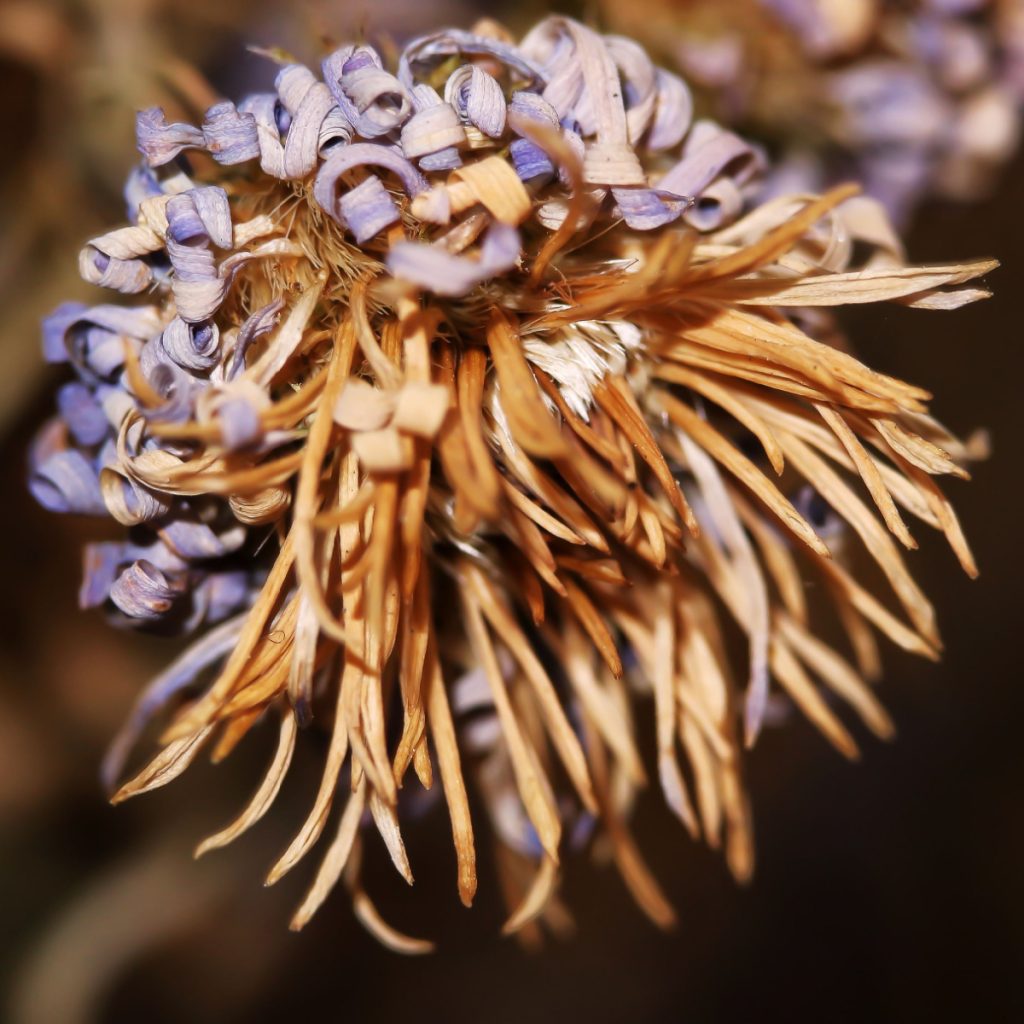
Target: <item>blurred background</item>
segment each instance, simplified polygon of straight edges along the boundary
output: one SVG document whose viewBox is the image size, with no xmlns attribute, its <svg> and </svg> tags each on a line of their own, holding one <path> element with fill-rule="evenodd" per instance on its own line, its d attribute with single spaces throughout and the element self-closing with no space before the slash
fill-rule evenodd
<svg viewBox="0 0 1024 1024">
<path fill-rule="evenodd" d="M 862 763 L 846 764 L 799 718 L 767 733 L 748 762 L 759 854 L 754 884 L 738 890 L 715 855 L 689 841 L 652 795 L 640 805 L 637 836 L 680 915 L 678 930 L 665 936 L 644 920 L 615 875 L 580 855 L 567 865 L 563 890 L 578 932 L 531 952 L 499 937 L 503 906 L 485 856 L 475 910 L 458 905 L 447 819 L 433 814 L 406 835 L 418 884 L 400 889 L 383 857 L 367 864 L 367 883 L 386 916 L 409 933 L 437 938 L 440 953 L 408 960 L 382 950 L 359 926 L 340 891 L 299 936 L 286 923 L 309 878 L 302 868 L 266 891 L 261 876 L 303 816 L 323 756 L 313 741 L 301 745 L 277 809 L 240 843 L 194 864 L 191 847 L 234 815 L 268 759 L 272 737 L 258 731 L 220 767 L 198 764 L 171 787 L 112 810 L 98 783 L 98 761 L 141 686 L 172 655 L 173 642 L 123 634 L 75 608 L 81 547 L 101 526 L 46 514 L 24 489 L 26 443 L 51 408 L 58 375 L 40 360 L 38 320 L 62 299 L 88 297 L 75 269 L 83 239 L 122 220 L 120 185 L 134 160 L 133 111 L 158 102 L 174 115 L 270 82 L 271 70 L 245 46 L 277 44 L 314 63 L 331 43 L 370 33 L 402 38 L 442 23 L 467 26 L 484 13 L 521 30 L 546 11 L 542 3 L 476 5 L 458 0 L 276 4 L 260 0 L 2 0 L 0 8 L 0 116 L 6 155 L 0 163 L 0 410 L 4 554 L 0 607 L 0 1019 L 33 1024 L 310 1019 L 457 1021 L 715 1021 L 1024 1020 L 1024 761 L 1019 734 L 1024 708 L 1020 663 L 1022 553 L 1020 271 L 1024 257 L 1024 161 L 1014 154 L 1024 72 L 1020 4 L 945 0 L 931 4 L 747 0 L 627 0 L 559 9 L 628 32 L 691 69 L 703 109 L 756 133 L 801 181 L 859 174 L 904 223 L 910 257 L 923 262 L 997 256 L 991 301 L 949 315 L 898 308 L 860 312 L 844 320 L 868 364 L 933 390 L 935 413 L 957 433 L 988 427 L 994 456 L 951 490 L 983 572 L 970 584 L 941 544 L 927 537 L 910 564 L 939 609 L 947 656 L 937 667 L 888 650 L 883 695 L 900 729 L 891 746 L 865 740 Z M 841 102 L 853 73 L 864 79 L 852 122 Z"/>
</svg>

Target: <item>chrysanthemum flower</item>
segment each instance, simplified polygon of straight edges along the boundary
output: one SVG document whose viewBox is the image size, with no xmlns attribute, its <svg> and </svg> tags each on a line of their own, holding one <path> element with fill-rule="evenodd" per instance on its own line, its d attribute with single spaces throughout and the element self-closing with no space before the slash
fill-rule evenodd
<svg viewBox="0 0 1024 1024">
<path fill-rule="evenodd" d="M 1018 0 L 686 0 L 642 0 L 637 4 L 605 3 L 602 10 L 611 25 L 677 58 L 720 121 L 752 128 L 772 141 L 779 155 L 773 176 L 791 186 L 797 181 L 812 189 L 852 177 L 884 203 L 896 222 L 905 222 L 921 202 L 934 197 L 973 201 L 989 193 L 996 176 L 1018 150 L 1024 93 L 1024 2 Z"/>
<path fill-rule="evenodd" d="M 306 727 L 330 733 L 321 783 L 303 826 L 267 876 L 275 882 L 313 849 L 337 809 L 339 822 L 292 926 L 301 928 L 344 874 L 359 917 L 391 946 L 417 952 L 428 944 L 399 935 L 381 921 L 359 882 L 362 833 L 376 828 L 401 876 L 413 880 L 402 837 L 403 806 L 424 788 L 442 791 L 452 820 L 459 895 L 468 906 L 476 892 L 476 844 L 466 785 L 476 786 L 488 811 L 514 932 L 551 910 L 563 849 L 600 831 L 638 904 L 662 925 L 674 916 L 629 834 L 630 807 L 648 780 L 632 722 L 655 715 L 657 782 L 673 815 L 724 854 L 738 879 L 751 874 L 754 853 L 741 763 L 764 723 L 773 688 L 797 705 L 846 756 L 857 753 L 841 704 L 883 737 L 892 729 L 869 684 L 879 670 L 873 629 L 927 658 L 940 650 L 934 614 L 898 550 L 916 546 L 903 515 L 944 531 L 968 573 L 976 571 L 954 513 L 933 478 L 965 475 L 966 449 L 927 415 L 925 391 L 876 372 L 805 331 L 819 308 L 885 300 L 947 310 L 986 294 L 963 286 L 994 264 L 908 267 L 880 208 L 850 187 L 745 208 L 764 164 L 758 150 L 710 121 L 692 122 L 689 89 L 632 43 L 554 16 L 515 43 L 494 26 L 440 31 L 408 44 L 393 72 L 369 45 L 346 45 L 323 60 L 322 77 L 282 58 L 275 91 L 212 106 L 200 127 L 166 123 L 159 109 L 138 115 L 141 166 L 128 181 L 129 224 L 88 242 L 79 263 L 88 282 L 145 298 L 140 305 L 64 306 L 45 322 L 45 355 L 76 370 L 33 450 L 32 490 L 48 509 L 113 516 L 127 538 L 88 549 L 82 606 L 105 606 L 121 623 L 200 633 L 199 639 L 145 692 L 105 766 L 115 802 L 171 782 L 206 748 L 222 760 L 258 722 L 273 720 L 281 737 L 267 774 L 241 816 L 199 846 L 199 854 L 231 842 L 269 811 Z M 843 522 L 882 568 L 901 610 L 893 612 L 842 566 Z M 808 580 L 828 597 L 851 642 L 852 661 L 816 636 L 804 589 Z M 155 758 L 118 789 L 124 759 L 155 715 L 166 723 Z M 735 673 L 724 633 L 738 626 L 747 639 L 746 669 Z"/>
</svg>

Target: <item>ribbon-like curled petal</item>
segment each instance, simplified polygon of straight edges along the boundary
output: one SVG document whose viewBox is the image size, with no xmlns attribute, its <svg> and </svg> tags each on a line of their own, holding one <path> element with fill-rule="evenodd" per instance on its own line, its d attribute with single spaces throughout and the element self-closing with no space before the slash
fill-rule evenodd
<svg viewBox="0 0 1024 1024">
<path fill-rule="evenodd" d="M 403 152 L 410 159 L 419 159 L 420 167 L 428 172 L 457 168 L 462 163 L 458 149 L 468 141 L 458 112 L 450 103 L 444 102 L 431 86 L 420 83 L 411 91 L 416 112 L 402 128 L 401 139 Z"/>
<path fill-rule="evenodd" d="M 52 512 L 94 515 L 104 515 L 106 511 L 96 469 L 81 452 L 73 449 L 53 453 L 40 464 L 30 476 L 29 488 L 35 499 L 45 508 Z"/>
<path fill-rule="evenodd" d="M 545 73 L 517 47 L 503 41 L 456 29 L 446 29 L 417 38 L 407 45 L 400 58 L 398 76 L 401 82 L 411 89 L 415 85 L 417 74 L 423 70 L 422 65 L 432 65 L 458 55 L 493 57 L 530 87 L 545 82 Z"/>
<path fill-rule="evenodd" d="M 487 230 L 478 259 L 453 254 L 438 246 L 411 242 L 400 242 L 392 247 L 387 258 L 388 268 L 394 276 L 440 295 L 449 296 L 463 296 L 482 281 L 513 269 L 519 260 L 521 241 L 518 231 L 510 225 L 495 223 Z"/>
<path fill-rule="evenodd" d="M 136 136 L 138 150 L 152 167 L 163 165 L 174 159 L 183 150 L 192 148 L 201 149 L 206 147 L 203 132 L 193 126 L 181 123 L 167 124 L 163 109 L 154 107 L 138 112 L 136 119 Z"/>
<path fill-rule="evenodd" d="M 421 173 L 405 158 L 393 150 L 367 143 L 358 143 L 333 150 L 318 172 L 314 185 L 314 197 L 325 212 L 340 223 L 345 224 L 344 214 L 336 198 L 337 183 L 343 174 L 359 166 L 379 166 L 394 173 L 401 181 L 408 195 L 415 196 L 428 190 L 428 183 Z"/>
<path fill-rule="evenodd" d="M 219 163 L 226 165 L 239 164 L 260 156 L 259 138 L 255 117 L 250 113 L 240 112 L 231 101 L 222 101 L 210 107 L 206 112 L 202 128 L 204 146 Z"/>
<path fill-rule="evenodd" d="M 477 65 L 464 65 L 449 76 L 445 89 L 445 101 L 451 104 L 465 120 L 472 124 L 484 134 L 492 138 L 499 138 L 504 134 L 506 119 L 506 102 L 501 86 L 491 75 Z"/>
<path fill-rule="evenodd" d="M 192 371 L 207 371 L 217 364 L 220 358 L 220 331 L 218 326 L 211 321 L 200 323 L 187 323 L 179 317 L 175 317 L 165 329 L 162 338 L 162 346 L 167 355 L 182 368 Z"/>
<path fill-rule="evenodd" d="M 167 614 L 185 591 L 185 579 L 170 577 L 150 562 L 139 559 L 123 571 L 111 587 L 109 596 L 114 605 L 130 618 L 151 621 L 158 620 Z"/>
<path fill-rule="evenodd" d="M 409 90 L 395 76 L 384 70 L 379 57 L 372 48 L 365 46 L 345 46 L 323 60 L 322 69 L 324 80 L 342 112 L 358 136 L 369 139 L 380 137 L 400 127 L 412 113 L 413 105 Z"/>
<path fill-rule="evenodd" d="M 78 444 L 89 447 L 99 444 L 108 436 L 110 426 L 103 408 L 92 389 L 80 382 L 71 382 L 64 385 L 58 390 L 57 403 L 60 414 Z"/>
</svg>

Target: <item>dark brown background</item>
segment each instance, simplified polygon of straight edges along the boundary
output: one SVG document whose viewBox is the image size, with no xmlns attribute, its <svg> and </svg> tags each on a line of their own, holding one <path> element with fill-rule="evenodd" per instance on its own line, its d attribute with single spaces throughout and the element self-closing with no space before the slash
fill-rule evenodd
<svg viewBox="0 0 1024 1024">
<path fill-rule="evenodd" d="M 1 1019 L 71 1021 L 64 997 L 106 1022 L 334 1020 L 511 1021 L 879 1021 L 1024 1019 L 1024 803 L 1021 577 L 1021 427 L 1024 163 L 1008 169 L 999 195 L 976 207 L 929 206 L 908 239 L 912 256 L 923 261 L 994 255 L 1003 260 L 989 303 L 950 314 L 885 309 L 850 318 L 859 351 L 873 366 L 933 389 L 937 414 L 953 429 L 991 428 L 995 457 L 952 490 L 983 572 L 970 584 L 941 544 L 929 538 L 911 564 L 938 606 L 948 652 L 938 667 L 887 650 L 884 694 L 901 733 L 892 746 L 865 740 L 862 764 L 844 764 L 802 720 L 766 734 L 749 763 L 760 857 L 755 882 L 743 891 L 731 884 L 718 858 L 687 840 L 652 794 L 642 805 L 637 831 L 681 917 L 676 933 L 660 935 L 634 909 L 614 872 L 570 859 L 563 892 L 580 925 L 577 936 L 530 955 L 498 937 L 501 912 L 485 856 L 477 909 L 467 913 L 457 902 L 447 822 L 435 815 L 407 835 L 418 885 L 407 891 L 375 850 L 368 871 L 370 889 L 396 924 L 438 938 L 442 952 L 424 959 L 401 959 L 379 948 L 359 927 L 339 892 L 299 937 L 285 927 L 313 866 L 304 864 L 274 890 L 261 889 L 261 875 L 306 810 L 323 752 L 306 742 L 276 812 L 236 847 L 193 865 L 190 846 L 235 814 L 268 753 L 268 736 L 253 737 L 225 766 L 199 765 L 170 788 L 116 810 L 105 806 L 95 773 L 102 750 L 139 686 L 171 653 L 165 645 L 123 636 L 74 608 L 80 546 L 96 525 L 51 517 L 32 504 L 23 484 L 25 444 L 50 406 L 56 377 L 39 370 L 35 321 L 72 283 L 77 243 L 92 229 L 119 217 L 112 190 L 133 156 L 112 121 L 129 116 L 124 92 L 95 102 L 81 84 L 109 73 L 92 27 L 108 3 L 26 5 L 54 15 L 45 31 L 68 33 L 47 58 L 26 57 L 24 44 L 0 49 L 0 106 L 6 154 L 0 165 L 0 352 L 3 360 L 2 529 L 4 559 L 0 598 L 0 959 Z M 142 38 L 171 41 L 234 92 L 224 59 L 251 75 L 230 8 L 196 14 L 153 3 L 120 6 L 142 20 Z M 258 40 L 271 39 L 275 16 L 256 3 L 245 7 Z"/>
</svg>

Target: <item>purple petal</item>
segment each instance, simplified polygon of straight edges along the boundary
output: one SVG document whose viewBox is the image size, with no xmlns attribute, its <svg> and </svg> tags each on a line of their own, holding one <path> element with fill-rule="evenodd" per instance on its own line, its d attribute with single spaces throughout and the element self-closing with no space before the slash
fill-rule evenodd
<svg viewBox="0 0 1024 1024">
<path fill-rule="evenodd" d="M 257 131 L 261 169 L 266 173 L 276 178 L 283 179 L 285 175 L 284 168 L 284 148 L 281 143 L 277 114 L 279 103 L 277 95 L 270 93 L 250 95 L 237 106 L 242 114 L 249 114 L 254 118 Z"/>
<path fill-rule="evenodd" d="M 452 169 L 461 165 L 458 147 L 466 144 L 466 135 L 458 113 L 452 105 L 443 101 L 434 89 L 427 85 L 417 85 L 413 92 L 413 101 L 417 112 L 402 126 L 401 143 L 404 154 L 411 159 L 420 158 L 420 167 L 426 170 Z"/>
<path fill-rule="evenodd" d="M 470 122 L 484 134 L 492 138 L 500 138 L 504 133 L 506 121 L 506 102 L 502 88 L 494 78 L 477 65 L 466 65 L 451 74 L 446 82 L 445 100 L 455 107 L 461 117 Z"/>
<path fill-rule="evenodd" d="M 285 178 L 294 179 L 305 177 L 317 164 L 321 143 L 321 127 L 328 114 L 336 105 L 330 90 L 314 76 L 310 70 L 302 65 L 289 65 L 280 71 L 275 81 L 282 103 L 291 116 L 284 148 L 284 164 Z"/>
<path fill-rule="evenodd" d="M 109 425 L 103 408 L 90 388 L 80 382 L 70 382 L 59 388 L 57 396 L 57 406 L 72 435 L 77 443 L 84 446 L 92 446 L 100 443 L 109 433 Z"/>
<path fill-rule="evenodd" d="M 494 58 L 529 85 L 541 84 L 546 80 L 543 71 L 523 55 L 514 45 L 495 39 L 477 35 L 458 29 L 446 29 L 417 38 L 407 45 L 400 58 L 398 76 L 402 83 L 410 90 L 415 85 L 417 76 L 431 66 L 458 55 L 483 56 Z"/>
<path fill-rule="evenodd" d="M 101 542 L 86 545 L 83 558 L 83 577 L 78 596 L 79 609 L 86 610 L 99 607 L 105 603 L 109 596 L 110 590 L 122 567 L 126 561 L 126 545 L 116 542 Z"/>
<path fill-rule="evenodd" d="M 103 252 L 93 244 L 87 244 L 81 252 L 79 259 L 79 274 L 87 283 L 129 294 L 136 294 L 147 289 L 152 282 L 152 270 L 142 259 L 124 259 L 113 257 Z"/>
<path fill-rule="evenodd" d="M 81 452 L 72 449 L 53 453 L 35 469 L 29 480 L 29 489 L 36 501 L 50 512 L 94 515 L 106 515 L 107 511 L 100 488 L 98 475 L 95 468 Z"/>
<path fill-rule="evenodd" d="M 681 197 L 698 197 L 707 186 L 732 165 L 733 169 L 731 176 L 739 183 L 747 180 L 757 172 L 763 162 L 756 151 L 742 139 L 710 122 L 704 121 L 695 125 L 686 143 L 683 157 L 657 184 L 658 191 Z"/>
<path fill-rule="evenodd" d="M 222 444 L 229 450 L 236 451 L 249 447 L 261 440 L 263 433 L 263 428 L 259 410 L 251 403 L 241 398 L 234 398 L 222 403 L 218 410 L 218 419 L 220 426 Z"/>
<path fill-rule="evenodd" d="M 352 127 L 338 106 L 334 104 L 320 125 L 318 143 L 319 154 L 322 158 L 326 157 L 329 148 L 337 144 L 347 144 L 351 142 L 353 131 Z"/>
<path fill-rule="evenodd" d="M 202 621 L 211 624 L 217 623 L 248 606 L 252 592 L 252 581 L 249 573 L 241 570 L 212 573 L 203 580 L 196 590 L 194 601 L 202 610 Z"/>
<path fill-rule="evenodd" d="M 152 168 L 144 164 L 138 164 L 130 171 L 123 192 L 124 198 L 126 203 L 128 219 L 133 223 L 138 220 L 140 206 L 143 201 L 163 194 L 160 182 Z"/>
<path fill-rule="evenodd" d="M 164 400 L 160 406 L 146 411 L 146 415 L 157 420 L 167 420 L 173 422 L 183 422 L 191 418 L 194 407 L 197 385 L 194 378 L 176 364 L 161 361 L 157 363 L 147 375 L 149 383 L 153 389 Z"/>
<path fill-rule="evenodd" d="M 171 360 L 187 370 L 203 372 L 209 370 L 220 361 L 220 332 L 216 324 L 211 321 L 198 324 L 187 324 L 179 317 L 175 317 L 163 332 L 162 339 L 162 347 Z"/>
<path fill-rule="evenodd" d="M 213 244 L 222 249 L 232 249 L 233 240 L 232 223 L 228 196 L 222 188 L 215 186 L 207 186 L 193 189 L 189 192 L 201 222 Z"/>
<path fill-rule="evenodd" d="M 656 229 L 679 218 L 686 204 L 676 199 L 662 199 L 656 190 L 637 188 L 616 188 L 612 190 L 620 214 L 630 228 L 644 231 Z"/>
<path fill-rule="evenodd" d="M 175 519 L 159 528 L 159 536 L 177 555 L 189 562 L 218 558 L 237 550 L 244 543 L 246 536 L 246 529 L 238 524 L 219 536 L 205 523 L 184 519 Z"/>
<path fill-rule="evenodd" d="M 221 165 L 236 165 L 258 157 L 260 153 L 256 121 L 252 114 L 240 112 L 231 101 L 222 101 L 210 107 L 206 112 L 202 128 L 204 146 Z"/>
<path fill-rule="evenodd" d="M 399 210 L 379 179 L 373 174 L 339 198 L 339 211 L 343 220 L 352 232 L 357 242 L 361 244 L 375 236 L 385 228 L 399 221 L 400 217 Z"/>
<path fill-rule="evenodd" d="M 379 56 L 368 46 L 345 46 L 328 56 L 322 63 L 323 78 L 343 114 L 357 135 L 364 138 L 377 138 L 399 128 L 413 112 L 411 93 L 397 78 L 383 69 Z"/>
<path fill-rule="evenodd" d="M 681 142 L 690 127 L 693 114 L 693 101 L 688 87 L 679 77 L 662 69 L 656 69 L 657 87 L 657 100 L 653 120 L 645 140 L 647 148 L 654 151 L 672 149 Z"/>
<path fill-rule="evenodd" d="M 268 333 L 276 327 L 280 319 L 279 314 L 284 307 L 285 301 L 283 297 L 279 297 L 250 315 L 240 329 L 231 358 L 231 365 L 226 376 L 228 380 L 234 378 L 245 366 L 245 355 L 248 348 L 255 339 Z"/>
<path fill-rule="evenodd" d="M 387 265 L 393 276 L 444 296 L 463 296 L 482 281 L 514 269 L 518 263 L 521 247 L 519 232 L 509 225 L 494 223 L 488 230 L 478 259 L 454 255 L 436 245 L 412 242 L 400 242 L 393 246 L 387 255 Z"/>
<path fill-rule="evenodd" d="M 83 376 L 109 378 L 123 366 L 126 344 L 137 344 L 136 339 L 148 338 L 160 330 L 160 315 L 154 307 L 126 307 L 103 305 L 89 308 L 69 303 L 61 307 L 44 321 L 44 349 L 48 359 L 56 361 L 61 348 Z"/>
<path fill-rule="evenodd" d="M 544 150 L 530 139 L 520 138 L 511 143 L 510 152 L 517 174 L 525 182 L 541 177 L 547 177 L 554 174 L 555 166 Z M 554 107 L 538 94 L 520 90 L 513 95 L 509 108 L 513 113 L 524 119 L 536 122 L 560 130 L 559 119 Z"/>
<path fill-rule="evenodd" d="M 153 564 L 145 560 L 139 560 L 124 570 L 111 587 L 110 598 L 114 605 L 130 618 L 146 621 L 155 621 L 167 614 L 184 592 L 184 579 L 169 577 Z"/>
<path fill-rule="evenodd" d="M 88 307 L 79 302 L 64 302 L 42 320 L 42 351 L 46 362 L 55 363 L 67 362 L 69 354 L 66 339 L 68 331 L 73 324 L 79 321 Z"/>
<path fill-rule="evenodd" d="M 138 150 L 151 166 L 160 166 L 175 158 L 183 150 L 189 148 L 203 148 L 204 144 L 203 132 L 193 126 L 179 123 L 167 124 L 163 110 L 157 106 L 138 112 L 136 119 L 136 133 Z"/>
<path fill-rule="evenodd" d="M 344 220 L 336 201 L 337 184 L 342 175 L 356 167 L 363 166 L 380 166 L 392 172 L 401 180 L 408 195 L 413 196 L 428 190 L 428 182 L 411 163 L 397 152 L 379 145 L 364 142 L 334 149 L 319 170 L 314 183 L 314 197 L 321 207 L 340 224 Z"/>
</svg>

